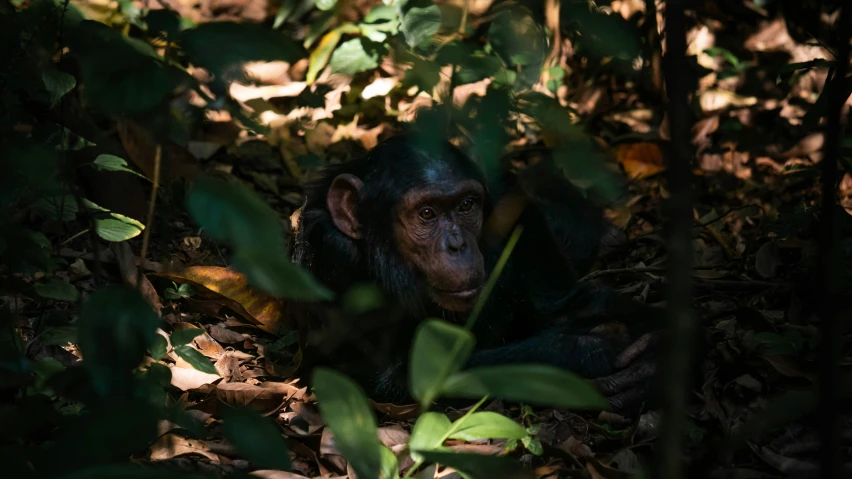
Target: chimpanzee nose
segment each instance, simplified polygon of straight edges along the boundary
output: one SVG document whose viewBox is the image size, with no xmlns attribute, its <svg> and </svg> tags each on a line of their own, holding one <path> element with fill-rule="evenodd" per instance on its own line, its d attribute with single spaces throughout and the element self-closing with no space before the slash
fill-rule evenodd
<svg viewBox="0 0 852 479">
<path fill-rule="evenodd" d="M 446 238 L 446 247 L 449 252 L 454 253 L 458 253 L 463 251 L 467 248 L 467 244 L 462 235 L 459 232 L 455 231 L 449 233 Z"/>
</svg>

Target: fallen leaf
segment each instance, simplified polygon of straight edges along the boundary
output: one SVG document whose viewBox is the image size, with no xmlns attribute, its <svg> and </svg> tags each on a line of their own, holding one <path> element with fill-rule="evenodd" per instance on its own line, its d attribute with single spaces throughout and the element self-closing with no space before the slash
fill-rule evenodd
<svg viewBox="0 0 852 479">
<path fill-rule="evenodd" d="M 282 300 L 269 296 L 249 287 L 247 278 L 242 274 L 224 267 L 208 266 L 193 266 L 177 271 L 166 272 L 158 274 L 180 283 L 191 283 L 195 289 L 194 300 L 209 300 L 219 303 L 221 307 L 227 307 L 265 331 L 275 334 L 281 334 L 291 329 L 287 321 L 283 321 L 282 314 L 284 304 Z"/>
<path fill-rule="evenodd" d="M 204 385 L 209 384 L 221 379 L 220 375 L 211 374 L 202 372 L 190 367 L 186 367 L 170 366 L 172 374 L 171 379 L 171 384 L 181 390 L 185 391 L 197 389 Z"/>
<path fill-rule="evenodd" d="M 629 178 L 634 179 L 640 179 L 649 177 L 660 173 L 665 170 L 665 166 L 663 153 L 659 145 L 653 142 L 637 142 L 633 143 L 622 143 L 615 146 L 615 155 L 617 160 L 623 167 Z"/>
<path fill-rule="evenodd" d="M 210 452 L 207 442 L 194 439 L 185 438 L 176 434 L 166 434 L 150 447 L 150 461 L 160 461 L 177 457 L 182 455 L 197 454 L 205 457 L 215 464 L 219 464 L 220 460 L 217 454 Z"/>
</svg>

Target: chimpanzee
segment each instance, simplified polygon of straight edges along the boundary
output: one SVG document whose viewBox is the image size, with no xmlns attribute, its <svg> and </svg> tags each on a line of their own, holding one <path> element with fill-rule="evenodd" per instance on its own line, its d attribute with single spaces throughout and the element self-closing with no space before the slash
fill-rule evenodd
<svg viewBox="0 0 852 479">
<path fill-rule="evenodd" d="M 578 280 L 594 266 L 605 227 L 602 213 L 547 160 L 522 169 L 498 185 L 487 185 L 479 166 L 448 142 L 427 142 L 412 132 L 385 140 L 360 159 L 326 168 L 319 180 L 308 185 L 293 244 L 294 261 L 311 271 L 320 281 L 344 299 L 352 286 L 375 284 L 387 300 L 383 308 L 364 311 L 322 305 L 298 305 L 294 313 L 302 331 L 303 366 L 330 365 L 355 377 L 375 401 L 399 402 L 407 399 L 406 364 L 417 322 L 432 316 L 463 324 L 504 246 L 507 228 L 498 226 L 506 211 L 518 208 L 517 223 L 525 228 L 473 331 L 478 344 L 467 366 L 509 363 L 544 363 L 561 367 L 595 380 L 617 409 L 644 395 L 647 380 L 654 372 L 653 362 L 633 360 L 647 349 L 650 329 L 649 308 Z"/>
</svg>

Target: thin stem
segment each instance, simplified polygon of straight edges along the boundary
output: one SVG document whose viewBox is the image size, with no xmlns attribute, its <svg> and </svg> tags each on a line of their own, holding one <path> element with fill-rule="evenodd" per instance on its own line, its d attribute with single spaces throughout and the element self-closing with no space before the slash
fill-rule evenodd
<svg viewBox="0 0 852 479">
<path fill-rule="evenodd" d="M 479 296 L 475 305 L 465 325 L 465 329 L 471 329 L 476 322 L 484 307 L 487 300 L 490 295 L 510 256 L 523 230 L 523 226 L 516 226 L 484 287 L 482 292 Z"/>
<path fill-rule="evenodd" d="M 143 270 L 146 266 L 147 262 L 147 254 L 149 246 L 150 238 L 158 191 L 160 178 L 162 148 L 157 144 L 154 161 L 154 169 L 152 181 L 152 188 L 150 197 L 145 230 L 143 231 L 142 248 L 140 255 L 140 264 L 141 268 L 138 271 L 139 278 L 138 283 L 141 292 Z"/>
</svg>

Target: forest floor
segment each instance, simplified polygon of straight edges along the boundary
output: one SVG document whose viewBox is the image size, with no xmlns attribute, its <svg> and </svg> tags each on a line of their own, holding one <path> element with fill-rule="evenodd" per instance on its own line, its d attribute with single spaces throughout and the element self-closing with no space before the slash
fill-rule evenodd
<svg viewBox="0 0 852 479">
<path fill-rule="evenodd" d="M 821 159 L 822 133 L 801 134 L 810 104 L 820 95 L 827 69 L 815 68 L 782 77 L 772 73 L 789 60 L 803 62 L 829 57 L 824 48 L 796 41 L 787 32 L 783 18 L 743 25 L 743 36 L 722 49 L 713 21 L 692 27 L 689 47 L 703 69 L 696 81 L 696 98 L 701 107 L 691 138 L 697 150 L 694 242 L 695 302 L 707 351 L 690 397 L 688 453 L 694 464 L 707 464 L 717 477 L 758 478 L 814 473 L 819 441 L 804 405 L 793 403 L 773 411 L 779 395 L 814 389 L 818 332 L 807 298 L 813 291 L 797 281 L 812 268 L 816 247 L 811 210 L 817 205 L 819 185 L 815 167 Z M 195 228 L 187 214 L 165 202 L 157 215 L 149 257 L 159 261 L 140 263 L 138 239 L 103 252 L 106 270 L 118 283 L 141 263 L 152 285 L 145 290 L 150 303 L 162 305 L 163 318 L 176 330 L 198 326 L 206 331 L 191 344 L 214 363 L 217 375 L 201 372 L 179 357 L 170 355 L 173 385 L 182 404 L 210 428 L 207 440 L 187 439 L 174 424 L 164 426 L 159 440 L 140 460 L 167 462 L 185 470 L 241 471 L 249 467 L 222 438 L 218 423 L 220 404 L 249 405 L 276 421 L 290 439 L 293 473 L 257 473 L 267 478 L 344 477 L 351 472 L 329 438 L 313 398 L 293 371 L 295 335 L 281 336 L 273 319 L 283 305 L 248 288 L 243 277 L 223 268 L 226 259 L 219 247 Z M 320 81 L 333 86 L 320 107 L 291 108 L 288 115 L 277 114 L 308 88 L 304 80 L 307 65 L 270 62 L 247 65 L 252 84 L 233 83 L 230 94 L 275 132 L 267 137 L 251 136 L 225 113 L 215 118 L 173 158 L 182 159 L 174 177 L 191 176 L 200 170 L 237 178 L 261 194 L 284 219 L 301 205 L 301 185 L 324 164 L 355 158 L 413 118 L 417 109 L 434 103 L 428 95 L 389 94 L 403 79 L 404 71 L 388 62 L 366 77 L 320 75 Z M 576 110 L 624 180 L 627 190 L 621 202 L 607 210 L 607 217 L 624 233 L 598 263 L 593 278 L 645 303 L 662 305 L 666 255 L 661 208 L 667 193 L 662 177 L 668 135 L 664 109 L 631 83 L 603 73 L 574 71 L 566 82 L 575 86 L 556 91 L 562 102 Z M 636 417 L 517 406 L 493 400 L 484 407 L 531 425 L 539 423 L 538 445 L 517 449 L 510 454 L 531 465 L 538 478 L 576 477 L 617 478 L 640 471 L 651 459 L 660 416 L 657 410 L 644 410 Z M 396 452 L 405 448 L 417 406 L 377 404 L 381 442 Z M 84 293 L 95 286 L 87 264 L 91 256 L 82 237 L 66 243 L 60 254 L 70 260 L 66 276 Z M 128 125 L 117 124 L 121 139 L 136 167 L 145 172 L 154 169 Z M 71 364 L 78 360 L 74 347 L 34 346 L 33 354 Z M 448 447 L 471 452 L 500 453 L 506 446 L 501 440 L 471 443 L 450 440 Z M 455 86 L 456 103 L 483 92 L 488 82 Z M 852 176 L 846 175 L 841 183 L 842 205 L 852 212 Z M 513 149 L 535 144 L 542 140 L 525 131 L 512 140 Z M 233 2 L 232 17 L 251 18 L 250 3 Z M 339 121 L 334 112 L 358 108 L 354 121 Z M 132 197 L 124 190 L 122 202 L 145 204 L 147 196 Z M 631 2 L 618 3 L 628 17 Z M 848 439 L 852 423 L 842 422 Z M 451 420 L 465 412 L 450 410 Z M 385 105 L 398 113 L 389 117 Z"/>
</svg>

